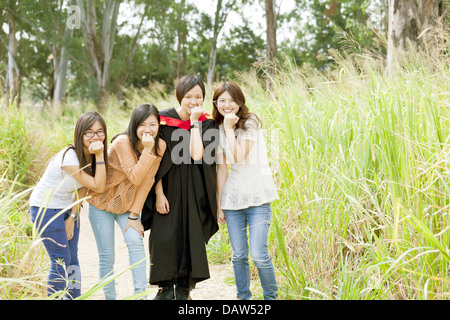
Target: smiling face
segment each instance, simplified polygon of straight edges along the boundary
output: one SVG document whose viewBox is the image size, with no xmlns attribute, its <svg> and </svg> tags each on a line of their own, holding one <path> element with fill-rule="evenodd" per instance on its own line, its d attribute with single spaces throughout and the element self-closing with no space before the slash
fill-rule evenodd
<svg viewBox="0 0 450 320">
<path fill-rule="evenodd" d="M 223 116 L 230 113 L 237 114 L 239 111 L 239 106 L 233 98 L 228 91 L 224 91 L 217 99 L 216 102 L 217 108 L 219 113 Z"/>
<path fill-rule="evenodd" d="M 204 101 L 203 92 L 200 86 L 198 84 L 194 87 L 185 94 L 182 99 L 180 105 L 182 109 L 186 114 L 191 115 L 193 107 L 194 108 L 200 106 L 202 106 Z"/>
<path fill-rule="evenodd" d="M 103 143 L 105 139 L 105 129 L 101 123 L 101 122 L 97 120 L 93 124 L 90 128 L 83 133 L 83 148 L 87 153 L 89 148 L 89 147 L 93 142 L 100 141 Z"/>
<path fill-rule="evenodd" d="M 241 126 L 241 122 L 248 118 L 248 108 L 245 103 L 245 97 L 243 93 L 241 88 L 235 83 L 230 81 L 226 81 L 218 86 L 215 90 L 213 94 L 213 110 L 212 115 L 218 125 L 222 124 L 224 118 L 226 114 L 234 113 L 240 119 L 237 125 L 239 129 Z"/>
<path fill-rule="evenodd" d="M 138 127 L 136 131 L 136 134 L 140 143 L 142 140 L 142 138 L 144 134 L 151 134 L 154 139 L 156 139 L 157 133 L 158 135 L 159 123 L 157 118 L 155 115 L 151 115 L 145 119 Z"/>
</svg>

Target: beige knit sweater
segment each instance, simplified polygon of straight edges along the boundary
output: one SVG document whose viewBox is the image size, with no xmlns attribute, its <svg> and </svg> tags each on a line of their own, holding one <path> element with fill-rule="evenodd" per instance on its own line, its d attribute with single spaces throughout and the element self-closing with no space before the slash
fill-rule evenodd
<svg viewBox="0 0 450 320">
<path fill-rule="evenodd" d="M 149 153 L 143 153 L 138 159 L 134 151 L 127 135 L 120 135 L 113 141 L 108 150 L 108 163 L 106 187 L 103 193 L 94 192 L 90 190 L 88 194 L 93 198 L 86 200 L 98 209 L 120 214 L 129 211 L 136 214 L 140 214 L 146 199 L 147 195 L 154 183 L 155 175 L 158 170 L 161 160 L 166 148 L 166 144 L 161 138 L 159 141 L 159 157 Z"/>
</svg>

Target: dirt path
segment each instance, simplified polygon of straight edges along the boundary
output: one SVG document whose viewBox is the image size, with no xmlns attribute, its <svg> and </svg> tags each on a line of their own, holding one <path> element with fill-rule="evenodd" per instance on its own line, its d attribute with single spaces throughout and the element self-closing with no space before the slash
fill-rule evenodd
<svg viewBox="0 0 450 320">
<path fill-rule="evenodd" d="M 98 254 L 95 240 L 86 210 L 82 210 L 81 215 L 81 224 L 79 246 L 79 259 L 82 275 L 82 294 L 90 288 L 98 282 Z M 196 287 L 191 293 L 192 299 L 197 300 L 236 300 L 236 291 L 234 283 L 224 283 L 228 279 L 233 278 L 233 271 L 231 265 L 210 265 L 210 270 L 211 278 L 205 281 L 198 283 Z M 115 229 L 116 242 L 115 265 L 115 274 L 129 267 L 128 251 L 121 232 L 117 226 Z M 132 282 L 131 271 L 128 271 L 116 279 L 116 285 L 117 299 L 121 299 L 133 295 L 133 286 Z M 103 291 L 99 289 L 90 299 L 104 300 Z M 148 273 L 148 240 L 149 232 L 145 232 L 144 240 L 147 256 L 147 275 Z M 150 286 L 147 288 L 152 290 L 147 299 L 153 299 L 157 290 L 157 286 Z M 84 204 L 84 209 L 88 206 Z"/>
</svg>

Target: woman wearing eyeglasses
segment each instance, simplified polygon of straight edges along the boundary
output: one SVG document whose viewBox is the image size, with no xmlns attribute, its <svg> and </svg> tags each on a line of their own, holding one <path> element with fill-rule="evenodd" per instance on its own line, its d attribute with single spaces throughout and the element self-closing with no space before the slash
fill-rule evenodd
<svg viewBox="0 0 450 320">
<path fill-rule="evenodd" d="M 107 158 L 106 145 L 107 131 L 105 121 L 97 112 L 85 112 L 77 121 L 74 133 L 74 143 L 65 148 L 52 158 L 43 175 L 34 189 L 30 197 L 30 208 L 31 218 L 38 233 L 43 239 L 43 243 L 50 258 L 50 266 L 47 283 L 47 295 L 57 297 L 56 292 L 61 292 L 62 298 L 73 299 L 81 295 L 81 272 L 79 266 L 77 251 L 78 251 L 79 225 L 78 217 L 79 205 L 73 205 L 75 201 L 84 197 L 88 188 L 97 192 L 103 192 L 106 184 L 106 169 L 105 162 Z"/>
<path fill-rule="evenodd" d="M 132 273 L 135 295 L 144 292 L 147 284 L 145 253 L 143 238 L 144 229 L 140 220 L 140 214 L 148 193 L 153 185 L 161 160 L 166 148 L 165 142 L 159 138 L 159 130 L 160 116 L 156 107 L 149 104 L 141 104 L 133 111 L 127 131 L 113 137 L 109 151 L 108 172 L 106 185 L 104 193 L 93 192 L 88 194 L 93 197 L 89 199 L 89 217 L 96 241 L 99 255 L 99 275 L 101 279 L 113 275 L 114 257 L 114 226 L 116 221 L 123 234 L 129 253 L 130 265 L 136 265 L 131 269 Z M 116 300 L 115 282 L 111 281 L 104 288 L 105 300 Z"/>
</svg>

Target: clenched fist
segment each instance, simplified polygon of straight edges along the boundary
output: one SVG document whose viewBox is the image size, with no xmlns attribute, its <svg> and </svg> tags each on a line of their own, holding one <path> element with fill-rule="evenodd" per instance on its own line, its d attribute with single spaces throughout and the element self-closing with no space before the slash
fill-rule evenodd
<svg viewBox="0 0 450 320">
<path fill-rule="evenodd" d="M 155 141 L 152 135 L 150 134 L 146 134 L 144 133 L 142 137 L 142 144 L 145 150 L 149 152 L 152 150 L 155 143 Z"/>
<path fill-rule="evenodd" d="M 95 141 L 90 144 L 89 149 L 88 149 L 90 154 L 95 154 L 95 155 L 103 153 L 104 145 L 101 141 Z"/>
<path fill-rule="evenodd" d="M 239 117 L 232 113 L 228 113 L 230 114 L 226 114 L 223 121 L 224 127 L 224 129 L 233 129 L 233 126 L 239 121 Z"/>
<path fill-rule="evenodd" d="M 194 107 L 191 112 L 190 121 L 193 122 L 198 121 L 199 118 L 204 112 L 203 108 L 200 106 L 196 106 L 198 107 Z"/>
</svg>

